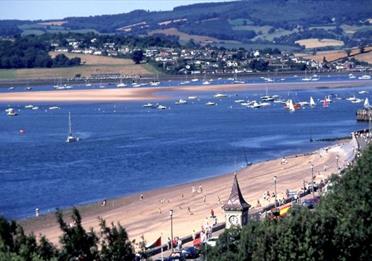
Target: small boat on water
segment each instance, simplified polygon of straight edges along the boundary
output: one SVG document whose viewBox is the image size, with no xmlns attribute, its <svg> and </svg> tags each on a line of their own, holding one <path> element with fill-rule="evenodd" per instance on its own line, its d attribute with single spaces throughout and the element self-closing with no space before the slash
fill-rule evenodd
<svg viewBox="0 0 372 261">
<path fill-rule="evenodd" d="M 69 131 L 68 135 L 66 139 L 66 143 L 72 143 L 77 142 L 81 139 L 78 137 L 73 135 L 72 130 L 71 115 L 70 111 L 69 113 L 69 122 L 68 120 L 69 126 Z"/>
<path fill-rule="evenodd" d="M 329 107 L 329 102 L 328 98 L 324 98 L 323 103 L 323 108 L 325 108 Z"/>
<path fill-rule="evenodd" d="M 156 80 L 150 82 L 150 86 L 155 86 L 153 87 L 160 85 L 160 81 L 154 81 Z"/>
<path fill-rule="evenodd" d="M 214 98 L 224 98 L 228 96 L 226 94 L 218 93 L 214 95 Z"/>
<path fill-rule="evenodd" d="M 259 103 L 260 107 L 264 107 L 271 106 L 271 103 L 269 102 L 261 102 Z"/>
<path fill-rule="evenodd" d="M 203 85 L 207 85 L 211 84 L 211 82 L 207 80 L 202 82 Z"/>
<path fill-rule="evenodd" d="M 293 103 L 292 99 L 289 99 L 286 104 L 287 109 L 291 112 L 294 112 L 296 109 Z"/>
<path fill-rule="evenodd" d="M 301 101 L 297 103 L 302 107 L 310 105 L 309 104 L 309 102 L 305 101 Z"/>
<path fill-rule="evenodd" d="M 195 96 L 189 96 L 188 99 L 191 100 L 195 100 L 199 97 Z"/>
<path fill-rule="evenodd" d="M 167 109 L 167 107 L 163 105 L 158 105 L 157 108 L 159 110 L 163 110 Z"/>
<path fill-rule="evenodd" d="M 355 97 L 355 95 L 352 96 L 345 99 L 351 102 L 352 102 L 356 100 L 358 99 Z"/>
<path fill-rule="evenodd" d="M 35 106 L 33 105 L 29 104 L 31 105 L 25 105 L 24 108 L 27 109 L 31 109 Z"/>
<path fill-rule="evenodd" d="M 16 88 L 14 87 L 9 87 L 8 90 L 14 90 Z"/>
<path fill-rule="evenodd" d="M 209 101 L 209 102 L 206 103 L 207 106 L 213 106 L 217 105 L 217 103 Z"/>
<path fill-rule="evenodd" d="M 236 103 L 240 103 L 240 104 L 245 102 L 246 101 L 242 99 L 239 99 L 234 101 Z"/>
<path fill-rule="evenodd" d="M 364 100 L 361 100 L 363 99 L 357 98 L 354 100 L 350 102 L 354 104 L 360 103 Z"/>
<path fill-rule="evenodd" d="M 309 103 L 311 107 L 315 107 L 316 105 L 315 101 L 314 101 L 313 97 L 310 97 L 310 102 Z"/>
<path fill-rule="evenodd" d="M 235 80 L 234 79 L 233 84 L 243 84 L 246 82 L 242 80 Z"/>
<path fill-rule="evenodd" d="M 370 106 L 369 101 L 367 97 L 364 102 L 363 108 L 364 107 L 366 109 L 371 109 L 371 104 Z"/>
<path fill-rule="evenodd" d="M 360 94 L 367 94 L 369 92 L 364 90 L 363 90 L 358 92 Z"/>
<path fill-rule="evenodd" d="M 5 110 L 7 112 L 7 116 L 17 116 L 18 115 L 15 109 L 13 108 L 9 108 Z"/>
<path fill-rule="evenodd" d="M 256 101 L 253 101 L 249 103 L 248 107 L 250 108 L 254 108 L 254 109 L 262 107 L 261 106 L 261 104 Z"/>
<path fill-rule="evenodd" d="M 371 78 L 371 76 L 369 75 L 363 75 L 357 78 L 360 80 L 370 80 Z"/>
<path fill-rule="evenodd" d="M 144 104 L 143 107 L 146 108 L 155 108 L 155 105 L 151 103 L 146 103 L 148 104 Z"/>
<path fill-rule="evenodd" d="M 127 86 L 126 84 L 122 82 L 122 81 L 121 79 L 120 83 L 119 83 L 115 86 L 118 88 L 123 88 Z"/>
<path fill-rule="evenodd" d="M 27 91 L 31 91 L 32 89 L 32 87 L 26 87 L 25 90 Z"/>
<path fill-rule="evenodd" d="M 190 81 L 192 82 L 196 82 L 200 80 L 196 78 L 195 78 Z"/>
<path fill-rule="evenodd" d="M 265 102 L 274 101 L 275 99 L 275 97 L 269 95 L 265 95 L 265 96 L 260 97 L 261 100 Z"/>
<path fill-rule="evenodd" d="M 187 101 L 183 99 L 180 99 L 175 102 L 176 105 L 180 105 L 187 104 Z"/>
<path fill-rule="evenodd" d="M 61 108 L 57 106 L 56 106 L 52 106 L 47 109 L 52 110 L 56 110 Z"/>
<path fill-rule="evenodd" d="M 351 73 L 348 75 L 349 79 L 355 79 L 357 77 Z"/>
<path fill-rule="evenodd" d="M 278 104 L 286 104 L 286 101 L 282 99 L 277 99 L 273 101 L 273 103 Z"/>
</svg>

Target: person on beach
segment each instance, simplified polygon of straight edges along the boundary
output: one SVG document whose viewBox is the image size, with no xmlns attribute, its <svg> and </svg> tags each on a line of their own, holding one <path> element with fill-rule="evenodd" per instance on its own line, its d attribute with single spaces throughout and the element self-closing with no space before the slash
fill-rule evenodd
<svg viewBox="0 0 372 261">
<path fill-rule="evenodd" d="M 35 211 L 35 216 L 38 217 L 40 215 L 39 210 L 39 208 L 36 208 Z"/>
<path fill-rule="evenodd" d="M 193 195 L 196 191 L 195 185 L 193 185 L 192 188 L 192 193 Z"/>
<path fill-rule="evenodd" d="M 204 195 L 203 202 L 206 203 L 206 195 Z"/>
<path fill-rule="evenodd" d="M 192 215 L 191 209 L 189 205 L 187 209 L 188 210 L 188 214 L 191 215 Z"/>
<path fill-rule="evenodd" d="M 107 201 L 106 200 L 105 198 L 101 203 L 102 208 L 103 207 L 106 206 Z"/>
<path fill-rule="evenodd" d="M 182 240 L 179 238 L 178 237 L 177 244 L 177 249 L 180 251 L 182 248 Z"/>
<path fill-rule="evenodd" d="M 202 193 L 203 191 L 202 185 L 200 185 L 199 184 L 198 193 Z"/>
<path fill-rule="evenodd" d="M 211 210 L 210 214 L 211 212 L 211 217 L 214 218 L 215 217 L 214 210 L 212 208 Z"/>
<path fill-rule="evenodd" d="M 141 192 L 140 196 L 140 200 L 143 200 L 144 198 L 144 196 Z"/>
</svg>

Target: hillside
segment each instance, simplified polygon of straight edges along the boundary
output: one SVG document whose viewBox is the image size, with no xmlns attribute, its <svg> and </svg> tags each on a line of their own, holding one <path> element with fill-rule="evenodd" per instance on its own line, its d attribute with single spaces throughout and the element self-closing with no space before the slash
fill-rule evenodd
<svg viewBox="0 0 372 261">
<path fill-rule="evenodd" d="M 300 47 L 295 41 L 311 38 L 328 39 L 333 39 L 341 41 L 347 46 L 354 46 L 361 42 L 370 44 L 372 37 L 372 26 L 369 19 L 372 13 L 372 6 L 368 0 L 263 0 L 247 0 L 241 1 L 218 3 L 204 3 L 177 7 L 170 11 L 150 12 L 142 10 L 136 10 L 129 13 L 84 17 L 71 17 L 56 21 L 0 21 L 0 34 L 29 33 L 38 34 L 46 32 L 64 32 L 68 31 L 110 33 L 143 35 L 170 29 L 190 35 L 201 35 L 217 39 L 214 43 L 223 44 L 229 41 L 237 41 L 242 44 L 277 44 Z"/>
</svg>

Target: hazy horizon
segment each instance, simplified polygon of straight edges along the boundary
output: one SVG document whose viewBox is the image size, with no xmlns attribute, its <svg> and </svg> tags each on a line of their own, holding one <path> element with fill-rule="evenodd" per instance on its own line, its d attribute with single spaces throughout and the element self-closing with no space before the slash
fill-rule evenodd
<svg viewBox="0 0 372 261">
<path fill-rule="evenodd" d="M 176 6 L 210 2 L 228 2 L 223 0 L 158 0 L 154 1 L 148 0 L 92 0 L 94 1 L 88 0 L 0 0 L 0 20 L 14 19 L 21 20 L 52 20 L 75 16 L 88 16 L 125 13 L 138 9 L 157 11 L 171 10 Z"/>
</svg>

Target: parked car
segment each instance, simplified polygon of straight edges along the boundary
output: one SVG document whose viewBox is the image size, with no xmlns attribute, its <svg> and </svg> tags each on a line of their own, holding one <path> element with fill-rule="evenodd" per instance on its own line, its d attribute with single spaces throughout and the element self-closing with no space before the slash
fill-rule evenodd
<svg viewBox="0 0 372 261">
<path fill-rule="evenodd" d="M 313 198 L 305 199 L 302 204 L 302 206 L 306 207 L 310 209 L 312 209 L 319 203 L 320 199 L 320 197 L 317 197 Z"/>
<path fill-rule="evenodd" d="M 167 261 L 185 261 L 186 259 L 184 255 L 181 251 L 174 251 L 174 252 L 170 254 L 170 255 L 167 259 Z"/>
<path fill-rule="evenodd" d="M 200 253 L 198 252 L 200 252 L 197 248 L 193 247 L 187 247 L 183 249 L 182 248 L 182 253 L 186 259 L 191 259 L 199 257 Z"/>
</svg>

